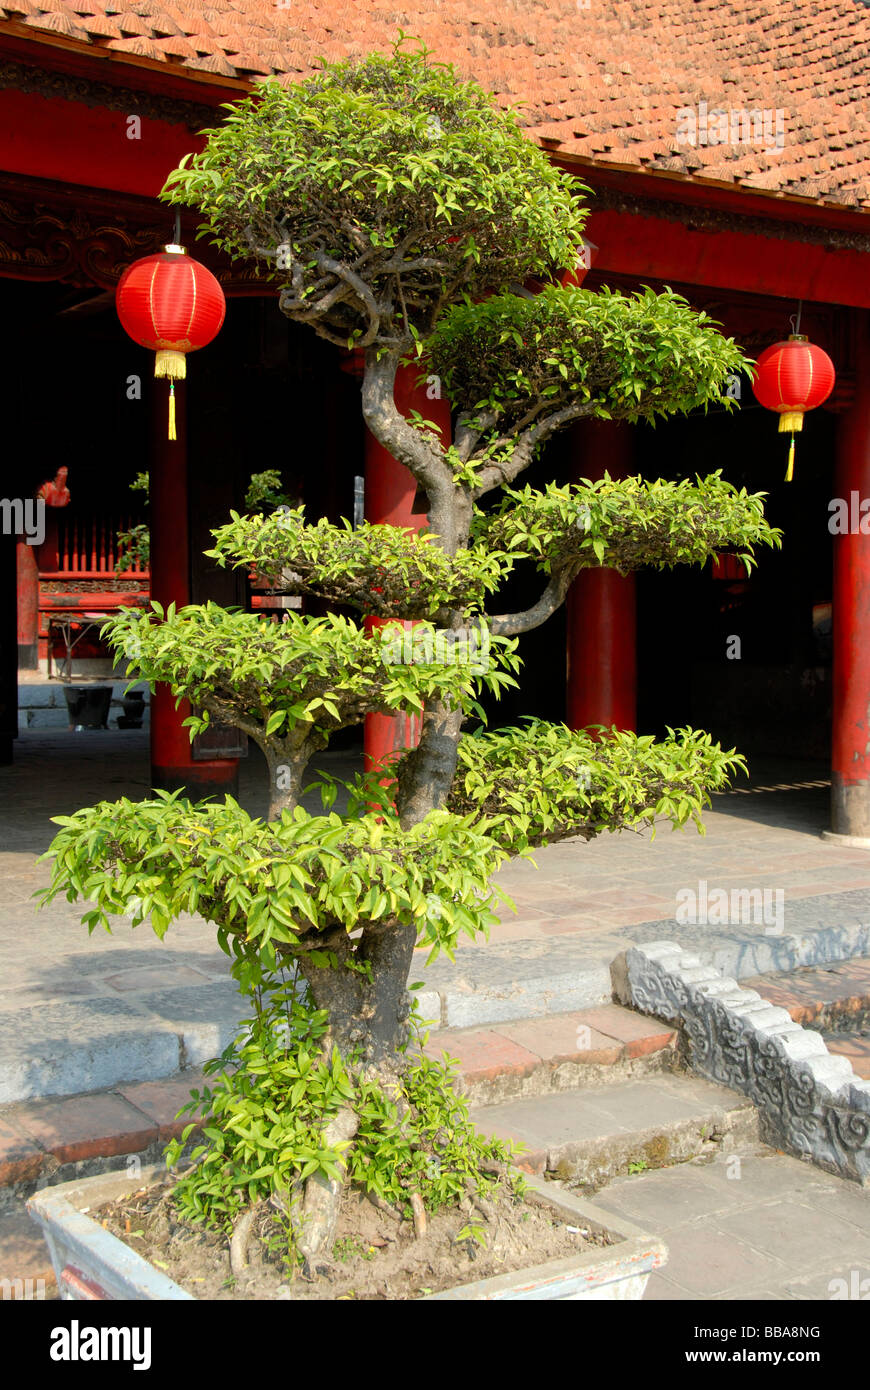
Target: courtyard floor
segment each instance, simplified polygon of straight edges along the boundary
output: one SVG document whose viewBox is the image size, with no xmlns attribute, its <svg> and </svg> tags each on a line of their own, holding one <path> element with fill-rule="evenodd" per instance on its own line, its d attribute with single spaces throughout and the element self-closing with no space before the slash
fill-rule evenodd
<svg viewBox="0 0 870 1390">
<path fill-rule="evenodd" d="M 546 1016 L 605 1004 L 610 998 L 609 961 L 633 941 L 674 938 L 743 979 L 767 970 L 870 954 L 870 854 L 823 840 L 829 791 L 824 767 L 795 763 L 788 767 L 754 763 L 751 779 L 716 799 L 706 818 L 707 833 L 621 834 L 559 844 L 537 854 L 537 865 L 514 861 L 498 877 L 516 902 L 517 914 L 505 912 L 485 948 L 467 941 L 450 960 L 427 966 L 422 952 L 414 973 L 423 983 L 424 1012 L 444 1028 L 536 1018 L 546 1031 Z M 133 935 L 125 924 L 89 939 L 77 906 L 59 901 L 37 914 L 31 894 L 48 881 L 48 866 L 35 862 L 54 834 L 50 818 L 102 799 L 148 795 L 148 733 L 27 731 L 19 739 L 15 764 L 0 771 L 0 1105 L 70 1095 L 85 1152 L 95 1145 L 104 1107 L 119 1098 L 80 1095 L 134 1082 L 133 1091 L 151 1094 L 147 1083 L 199 1065 L 227 1042 L 240 1015 L 236 992 L 210 926 L 194 917 L 174 925 L 162 944 L 144 925 Z M 763 1146 L 753 1144 L 716 1157 L 614 1180 L 596 1201 L 665 1238 L 671 1254 L 666 1269 L 649 1282 L 648 1300 L 827 1300 L 864 1298 L 870 1270 L 870 1202 L 858 1187 Z M 779 925 L 744 920 L 726 926 L 675 921 L 676 894 L 706 887 L 782 890 L 784 907 Z M 44 1274 L 45 1250 L 18 1203 L 0 1219 L 0 1246 L 5 1268 Z M 258 755 L 241 764 L 240 799 L 253 815 L 265 813 L 265 777 Z M 188 1082 L 181 1076 L 153 1090 L 172 1111 Z M 338 776 L 350 775 L 359 759 L 327 754 L 325 765 Z M 652 1082 L 644 1094 L 657 1114 L 657 1090 Z"/>
<path fill-rule="evenodd" d="M 870 853 L 823 841 L 829 791 L 823 767 L 753 765 L 752 780 L 714 799 L 705 837 L 664 827 L 658 835 L 623 833 L 550 846 L 536 854 L 537 865 L 517 860 L 504 868 L 498 880 L 515 899 L 517 914 L 505 910 L 488 943 L 462 942 L 454 963 L 443 957 L 427 967 L 422 951 L 412 973 L 423 982 L 422 1011 L 437 1026 L 463 1027 L 596 1006 L 610 998 L 609 963 L 631 941 L 674 938 L 739 978 L 808 963 L 870 953 Z M 144 924 L 133 934 L 124 922 L 89 939 L 77 906 L 62 900 L 37 913 L 31 895 L 48 880 L 48 865 L 35 862 L 54 834 L 50 818 L 102 799 L 146 796 L 148 789 L 148 739 L 145 731 L 28 731 L 19 738 L 14 764 L 0 769 L 0 1052 L 0 1103 L 46 1094 L 68 1094 L 112 1085 L 120 1079 L 151 1079 L 206 1060 L 229 1041 L 240 1008 L 212 927 L 195 917 L 174 924 L 162 944 Z M 703 882 L 712 888 L 782 889 L 784 908 L 779 928 L 752 921 L 725 926 L 675 922 L 676 893 Z M 240 799 L 253 815 L 265 813 L 265 773 L 258 753 L 241 764 Z M 325 763 L 338 776 L 353 771 L 354 757 L 327 753 Z"/>
</svg>

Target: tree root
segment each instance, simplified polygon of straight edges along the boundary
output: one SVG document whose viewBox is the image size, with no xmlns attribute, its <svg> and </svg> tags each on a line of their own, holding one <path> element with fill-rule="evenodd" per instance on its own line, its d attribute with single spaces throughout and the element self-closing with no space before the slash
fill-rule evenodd
<svg viewBox="0 0 870 1390">
<path fill-rule="evenodd" d="M 409 1193 L 409 1198 L 412 1210 L 415 1233 L 417 1240 L 421 1239 L 426 1235 L 428 1226 L 425 1208 L 420 1194 L 416 1192 Z"/>
<path fill-rule="evenodd" d="M 492 1223 L 495 1219 L 496 1214 L 493 1204 L 480 1197 L 476 1193 L 471 1193 L 470 1197 L 473 1207 L 484 1217 L 486 1221 Z"/>
<path fill-rule="evenodd" d="M 306 1277 L 313 1278 L 315 1257 L 323 1250 L 329 1252 L 334 1239 L 343 1185 L 343 1180 L 329 1179 L 321 1173 L 314 1173 L 306 1181 L 301 1213 L 301 1234 L 297 1241 L 297 1248 L 303 1257 Z M 350 1141 L 356 1133 L 359 1125 L 358 1117 L 349 1109 L 342 1109 L 325 1128 L 322 1134 L 323 1144 L 330 1147 Z"/>
<path fill-rule="evenodd" d="M 491 1176 L 502 1177 L 507 1176 L 510 1170 L 509 1164 L 501 1160 L 489 1158 L 482 1158 L 479 1163 L 479 1167 L 481 1171 Z"/>
<path fill-rule="evenodd" d="M 230 1245 L 230 1263 L 232 1274 L 238 1279 L 243 1277 L 248 1267 L 247 1251 L 253 1224 L 261 1206 L 261 1202 L 256 1202 L 244 1211 L 235 1223 Z"/>
<path fill-rule="evenodd" d="M 397 1208 L 389 1204 L 385 1199 L 374 1193 L 370 1192 L 367 1195 L 368 1199 L 375 1208 L 387 1215 L 400 1222 L 405 1219 L 402 1212 Z"/>
<path fill-rule="evenodd" d="M 487 1222 L 493 1222 L 496 1218 L 495 1206 L 480 1195 L 473 1180 L 469 1180 L 466 1186 L 466 1194 L 460 1205 L 462 1209 L 471 1212 L 475 1210 L 484 1217 Z"/>
</svg>

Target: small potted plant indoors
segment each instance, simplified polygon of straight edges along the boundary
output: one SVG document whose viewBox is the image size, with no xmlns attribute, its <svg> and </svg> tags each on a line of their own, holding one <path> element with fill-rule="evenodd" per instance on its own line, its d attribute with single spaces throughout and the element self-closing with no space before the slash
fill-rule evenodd
<svg viewBox="0 0 870 1390">
<path fill-rule="evenodd" d="M 506 859 L 547 843 L 666 820 L 691 823 L 742 761 L 699 732 L 680 729 L 659 741 L 624 731 L 584 732 L 531 719 L 518 728 L 487 730 L 479 698 L 517 682 L 517 637 L 550 617 L 583 567 L 694 564 L 780 542 L 764 518 L 762 501 L 714 476 L 673 482 L 631 479 L 513 487 L 555 432 L 583 416 L 635 421 L 728 402 L 726 379 L 747 364 L 737 347 L 676 294 L 594 292 L 555 284 L 530 298 L 508 288 L 572 265 L 585 223 L 575 181 L 557 170 L 483 90 L 404 42 L 390 55 L 324 67 L 312 80 L 287 87 L 267 82 L 235 107 L 169 181 L 167 198 L 196 208 L 212 239 L 232 256 L 254 260 L 275 277 L 280 309 L 330 342 L 363 350 L 362 410 L 368 427 L 428 496 L 427 530 L 308 521 L 301 507 L 237 516 L 216 531 L 211 556 L 360 615 L 288 616 L 280 625 L 212 604 L 117 614 L 110 639 L 142 680 L 165 682 L 194 708 L 191 735 L 213 718 L 239 726 L 264 752 L 270 783 L 269 817 L 253 820 L 236 802 L 191 804 L 177 794 L 99 805 L 58 820 L 49 897 L 89 900 L 83 920 L 91 931 L 125 915 L 163 935 L 180 915 L 195 912 L 212 923 L 252 1015 L 191 1106 L 203 1129 L 169 1196 L 136 1198 L 136 1220 L 165 1251 L 173 1231 L 201 1231 L 196 1290 L 204 1290 L 216 1249 L 240 1296 L 251 1296 L 250 1270 L 274 1264 L 273 1297 L 440 1296 L 461 1285 L 478 1297 L 598 1296 L 576 1262 L 614 1260 L 615 1250 L 566 1247 L 564 1241 L 613 1239 L 641 1273 L 662 1257 L 654 1242 L 641 1251 L 588 1212 L 535 1205 L 507 1147 L 475 1133 L 448 1064 L 422 1054 L 408 982 L 415 946 L 452 953 L 460 937 L 486 934 L 501 896 L 490 877 Z M 376 774 L 350 785 L 347 810 L 335 812 L 336 784 L 323 780 L 324 814 L 310 815 L 300 804 L 310 757 L 371 711 L 422 713 L 420 745 L 400 757 L 386 786 Z M 392 392 L 400 363 L 418 359 L 441 378 L 454 409 L 452 440 L 439 439 L 425 419 L 399 413 Z M 541 572 L 541 599 L 528 611 L 503 613 L 494 595 L 519 563 Z M 524 1283 L 522 1270 L 568 1259 L 573 1275 Z M 520 1280 L 523 1293 L 477 1284 L 481 1275 Z M 418 1253 L 445 1231 L 449 1258 Z M 373 627 L 365 616 L 416 624 Z"/>
</svg>

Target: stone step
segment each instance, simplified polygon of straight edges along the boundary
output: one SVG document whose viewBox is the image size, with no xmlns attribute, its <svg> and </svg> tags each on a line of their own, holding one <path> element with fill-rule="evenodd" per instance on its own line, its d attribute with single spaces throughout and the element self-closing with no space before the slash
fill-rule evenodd
<svg viewBox="0 0 870 1390">
<path fill-rule="evenodd" d="M 832 964 L 870 955 L 870 893 L 862 888 L 789 900 L 784 931 L 742 926 L 705 926 L 700 941 L 698 928 L 678 925 L 673 918 L 640 922 L 613 933 L 589 933 L 578 915 L 578 930 L 556 938 L 525 938 L 458 950 L 453 961 L 443 956 L 428 966 L 421 960 L 412 967 L 412 978 L 423 983 L 418 999 L 424 1017 L 443 1029 L 475 1027 L 586 1008 L 611 1002 L 610 964 L 628 940 L 640 944 L 664 939 L 677 941 L 697 955 L 702 962 L 742 982 L 749 977 Z M 570 893 L 565 896 L 565 912 L 572 912 Z"/>
<path fill-rule="evenodd" d="M 845 1030 L 837 1031 L 821 1030 L 829 1053 L 845 1058 L 850 1062 L 853 1072 L 863 1080 L 870 1081 L 870 1028 L 865 1027 L 854 1031 Z"/>
<path fill-rule="evenodd" d="M 459 1061 L 458 1086 L 473 1103 L 490 1103 L 512 1097 L 560 1091 L 581 1081 L 591 1088 L 612 1084 L 614 1077 L 669 1069 L 674 1063 L 676 1030 L 611 1004 L 594 1010 L 507 1025 L 497 1030 L 444 1030 L 426 1043 L 426 1052 L 435 1058 L 445 1052 Z M 186 1122 L 174 1117 L 204 1080 L 202 1070 L 190 1068 L 164 1080 L 136 1082 L 101 1091 L 47 1099 L 34 1099 L 0 1107 L 0 1207 L 3 1189 L 16 1188 L 16 1196 L 49 1180 L 53 1183 L 84 1174 L 83 1164 L 101 1172 L 103 1163 L 126 1163 L 132 1155 L 155 1157 L 169 1138 L 179 1135 Z"/>
<path fill-rule="evenodd" d="M 123 1169 L 160 1159 L 167 1140 L 180 1136 L 190 1117 L 176 1118 L 178 1111 L 191 1100 L 190 1089 L 202 1089 L 204 1072 L 193 1068 L 165 1080 L 133 1083 L 108 1091 L 24 1102 L 0 1108 L 0 1214 L 7 1212 L 39 1187 L 118 1168 Z"/>
<path fill-rule="evenodd" d="M 447 1054 L 460 1062 L 457 1077 L 460 1090 L 472 1104 L 487 1105 L 518 1097 L 543 1095 L 583 1086 L 589 1090 L 613 1084 L 617 1077 L 636 1077 L 672 1069 L 676 1062 L 677 1030 L 615 1004 L 606 1004 L 592 1009 L 527 1019 L 496 1025 L 491 1028 L 445 1029 L 431 1035 L 423 1051 L 433 1058 Z"/>
<path fill-rule="evenodd" d="M 786 1009 L 795 1023 L 823 1031 L 836 1031 L 845 1026 L 863 1025 L 870 1022 L 870 957 L 856 957 L 846 961 L 800 968 L 789 972 L 770 972 L 746 979 L 742 983 L 745 988 L 755 990 L 772 1004 Z"/>
<path fill-rule="evenodd" d="M 227 963 L 216 947 L 198 948 L 177 960 L 138 953 L 120 944 L 121 926 L 109 960 L 108 947 L 75 953 L 75 966 L 51 993 L 50 979 L 29 979 L 37 968 L 31 963 L 18 983 L 7 977 L 0 995 L 0 1105 L 36 1098 L 105 1090 L 130 1081 L 171 1077 L 220 1053 L 234 1037 L 239 1023 L 250 1012 L 227 973 Z M 500 1032 L 504 1024 L 609 1005 L 613 997 L 609 966 L 626 942 L 656 940 L 667 930 L 680 938 L 674 922 L 653 922 L 626 927 L 622 938 L 574 936 L 546 940 L 519 940 L 460 949 L 454 961 L 414 962 L 411 978 L 424 986 L 417 996 L 422 1016 L 442 1039 L 451 1031 L 485 1027 Z M 778 967 L 791 970 L 815 963 L 822 965 L 869 953 L 870 911 L 866 911 L 866 892 L 818 896 L 789 906 L 790 917 L 802 934 L 774 938 L 730 928 L 726 936 L 707 928 L 698 958 L 741 979 Z M 66 932 L 75 914 L 53 903 L 39 915 L 39 926 Z M 137 968 L 124 967 L 129 956 Z"/>
<path fill-rule="evenodd" d="M 105 992 L 69 996 L 40 1003 L 37 989 L 19 989 L 0 1011 L 0 1055 L 4 1060 L 0 1079 L 0 1105 L 46 1097 L 75 1096 L 86 1091 L 101 1091 L 130 1082 L 168 1078 L 219 1055 L 235 1036 L 240 1022 L 250 1014 L 250 1004 L 240 996 L 234 980 L 209 978 L 207 973 L 176 966 L 174 972 L 143 969 L 137 973 L 147 981 L 140 990 L 128 987 L 120 975 L 118 989 L 110 989 L 111 975 L 97 983 Z M 83 990 L 106 964 L 94 951 L 92 971 L 81 981 Z"/>
<path fill-rule="evenodd" d="M 758 1117 L 755 1107 L 738 1093 L 691 1075 L 678 1074 L 624 1080 L 594 1091 L 578 1088 L 554 1094 L 512 1100 L 471 1109 L 472 1119 L 481 1133 L 526 1146 L 518 1162 L 530 1172 L 548 1174 L 594 1192 L 617 1176 L 687 1161 L 724 1144 L 728 1149 L 758 1139 Z"/>
<path fill-rule="evenodd" d="M 788 1010 L 756 990 L 742 988 L 734 978 L 725 977 L 674 941 L 665 940 L 627 949 L 613 964 L 614 993 L 621 1001 L 682 1027 L 687 1064 L 697 1073 L 715 1083 L 733 1087 L 760 1107 L 760 1132 L 766 1142 L 839 1175 L 864 1184 L 870 1182 L 870 1152 L 867 1145 L 870 1083 L 854 1071 L 850 1055 L 828 1051 L 823 1030 L 798 1024 Z"/>
</svg>

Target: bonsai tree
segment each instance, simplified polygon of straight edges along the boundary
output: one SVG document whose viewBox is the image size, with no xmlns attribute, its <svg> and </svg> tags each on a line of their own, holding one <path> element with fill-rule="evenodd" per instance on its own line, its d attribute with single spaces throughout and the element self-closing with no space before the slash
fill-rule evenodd
<svg viewBox="0 0 870 1390">
<path fill-rule="evenodd" d="M 278 309 L 339 348 L 363 352 L 362 412 L 373 435 L 408 469 L 428 499 L 427 530 L 329 524 L 292 507 L 232 518 L 215 532 L 214 558 L 359 614 L 270 620 L 213 604 L 122 613 L 110 623 L 111 639 L 140 675 L 192 701 L 191 735 L 215 718 L 239 725 L 264 752 L 271 789 L 268 819 L 251 819 L 236 802 L 191 804 L 177 795 L 99 805 L 58 821 L 51 894 L 91 899 L 84 919 L 91 930 L 125 913 L 163 933 L 184 912 L 211 920 L 255 1015 L 215 1070 L 218 1085 L 193 1099 L 206 1118 L 206 1139 L 181 1189 L 187 1213 L 233 1229 L 237 1256 L 261 1201 L 282 1213 L 293 1253 L 312 1272 L 330 1248 L 342 1186 L 351 1181 L 422 1228 L 425 1210 L 471 1199 L 480 1211 L 513 1183 L 505 1149 L 474 1136 L 446 1069 L 409 1046 L 413 1017 L 408 989 L 414 947 L 451 954 L 460 936 L 486 934 L 502 895 L 490 879 L 504 859 L 555 841 L 655 823 L 697 824 L 711 791 L 723 787 L 742 760 L 694 730 L 670 731 L 662 741 L 615 730 L 573 731 L 531 719 L 518 728 L 487 730 L 479 698 L 517 681 L 517 638 L 554 614 L 582 568 L 697 565 L 726 550 L 751 563 L 755 547 L 780 543 L 764 519 L 762 500 L 713 475 L 702 479 L 547 482 L 542 450 L 553 434 L 583 417 L 637 421 L 728 404 L 726 378 L 748 364 L 736 345 L 674 292 L 593 293 L 555 284 L 556 272 L 574 263 L 585 217 L 579 184 L 554 168 L 486 92 L 403 43 L 390 55 L 324 67 L 310 80 L 287 88 L 268 81 L 237 106 L 170 178 L 165 197 L 198 210 L 205 233 L 230 256 L 253 261 L 275 281 Z M 347 810 L 335 812 L 336 784 L 323 779 L 324 815 L 300 807 L 308 763 L 338 729 L 359 724 L 370 711 L 423 713 L 419 746 L 350 786 Z M 454 412 L 448 441 L 418 414 L 406 419 L 393 404 L 396 371 L 408 361 L 441 378 Z M 541 595 L 525 612 L 503 612 L 498 589 L 519 563 L 538 569 Z M 553 283 L 534 297 L 515 291 L 529 276 Z"/>
</svg>

